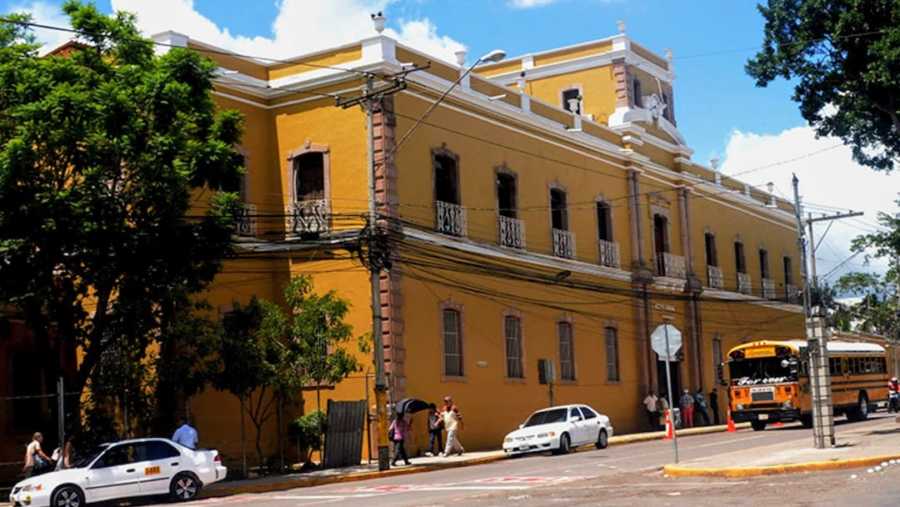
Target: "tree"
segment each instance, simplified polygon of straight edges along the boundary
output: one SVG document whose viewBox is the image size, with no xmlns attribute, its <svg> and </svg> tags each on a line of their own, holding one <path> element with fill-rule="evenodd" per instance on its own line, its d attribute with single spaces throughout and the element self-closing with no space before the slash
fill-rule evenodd
<svg viewBox="0 0 900 507">
<path fill-rule="evenodd" d="M 93 6 L 69 0 L 62 6 L 78 36 L 80 45 L 67 54 L 40 57 L 21 16 L 0 24 L 0 303 L 19 307 L 39 340 L 53 334 L 74 342 L 83 351 L 74 387 L 80 391 L 89 382 L 108 351 L 120 350 L 133 360 L 173 317 L 175 298 L 202 290 L 211 282 L 230 250 L 232 225 L 238 198 L 236 192 L 243 162 L 235 147 L 240 139 L 242 119 L 235 111 L 217 111 L 211 98 L 215 65 L 191 50 L 175 48 L 158 57 L 151 42 L 140 35 L 130 14 L 103 15 Z"/>
<path fill-rule="evenodd" d="M 746 64 L 746 72 L 756 80 L 758 86 L 765 86 L 779 77 L 796 80 L 793 100 L 799 103 L 801 113 L 820 136 L 836 136 L 852 147 L 855 161 L 875 169 L 891 171 L 900 154 L 900 3 L 895 0 L 768 0 L 767 5 L 758 7 L 765 20 L 763 48 Z"/>
</svg>

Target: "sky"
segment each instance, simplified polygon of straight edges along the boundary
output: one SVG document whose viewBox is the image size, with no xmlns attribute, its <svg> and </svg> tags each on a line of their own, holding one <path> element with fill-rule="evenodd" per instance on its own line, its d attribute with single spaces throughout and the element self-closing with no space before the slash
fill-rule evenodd
<svg viewBox="0 0 900 507">
<path fill-rule="evenodd" d="M 285 0 L 96 0 L 102 11 L 123 10 L 136 13 L 140 29 L 150 35 L 170 28 L 215 45 L 248 54 L 279 58 L 288 57 L 373 35 L 369 13 L 383 10 L 388 19 L 386 33 L 426 52 L 453 61 L 453 52 L 465 46 L 471 59 L 496 48 L 518 55 L 610 36 L 617 32 L 616 21 L 623 20 L 629 37 L 659 54 L 670 48 L 674 54 L 676 120 L 697 162 L 706 164 L 717 157 L 725 174 L 750 172 L 740 179 L 761 187 L 772 181 L 779 195 L 792 198 L 791 174 L 797 172 L 804 201 L 814 204 L 817 212 L 852 209 L 865 211 L 864 217 L 835 222 L 817 251 L 818 272 L 832 281 L 848 270 L 884 270 L 885 262 L 866 265 L 864 255 L 851 258 L 850 241 L 857 235 L 876 230 L 878 212 L 896 213 L 900 175 L 884 175 L 856 165 L 838 139 L 817 139 L 791 99 L 794 84 L 780 80 L 760 89 L 744 71 L 746 61 L 761 44 L 763 21 L 754 1 L 746 0 Z M 0 12 L 29 11 L 39 23 L 66 25 L 57 0 L 0 0 Z M 65 34 L 43 30 L 37 35 L 48 45 L 66 40 Z M 828 224 L 820 224 L 820 236 Z"/>
</svg>

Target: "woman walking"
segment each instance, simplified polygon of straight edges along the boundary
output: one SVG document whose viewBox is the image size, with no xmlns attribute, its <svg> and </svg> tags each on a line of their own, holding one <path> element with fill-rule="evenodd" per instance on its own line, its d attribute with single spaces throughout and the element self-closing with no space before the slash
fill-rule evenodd
<svg viewBox="0 0 900 507">
<path fill-rule="evenodd" d="M 394 457 L 392 465 L 396 466 L 401 457 L 406 465 L 411 465 L 405 447 L 405 441 L 409 433 L 410 425 L 407 414 L 398 414 L 389 427 L 389 437 L 394 443 Z"/>
</svg>

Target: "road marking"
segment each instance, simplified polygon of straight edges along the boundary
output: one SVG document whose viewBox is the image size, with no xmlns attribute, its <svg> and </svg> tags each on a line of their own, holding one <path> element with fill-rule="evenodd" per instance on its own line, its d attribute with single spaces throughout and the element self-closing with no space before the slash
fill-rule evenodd
<svg viewBox="0 0 900 507">
<path fill-rule="evenodd" d="M 748 484 L 750 481 L 746 481 L 692 482 L 684 482 L 678 481 L 676 482 L 655 482 L 631 483 L 600 485 L 591 486 L 590 489 L 608 489 L 619 488 L 642 487 L 663 487 L 668 488 L 688 486 L 688 487 L 727 486 Z"/>
</svg>

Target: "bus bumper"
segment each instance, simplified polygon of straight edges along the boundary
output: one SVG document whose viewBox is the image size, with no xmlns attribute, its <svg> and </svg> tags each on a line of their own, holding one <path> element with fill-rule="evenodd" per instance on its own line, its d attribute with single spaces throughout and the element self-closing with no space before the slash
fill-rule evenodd
<svg viewBox="0 0 900 507">
<path fill-rule="evenodd" d="M 762 421 L 767 423 L 782 422 L 790 422 L 800 420 L 800 409 L 778 409 L 776 410 L 748 410 L 733 412 L 732 419 L 737 423 L 745 422 Z"/>
</svg>

